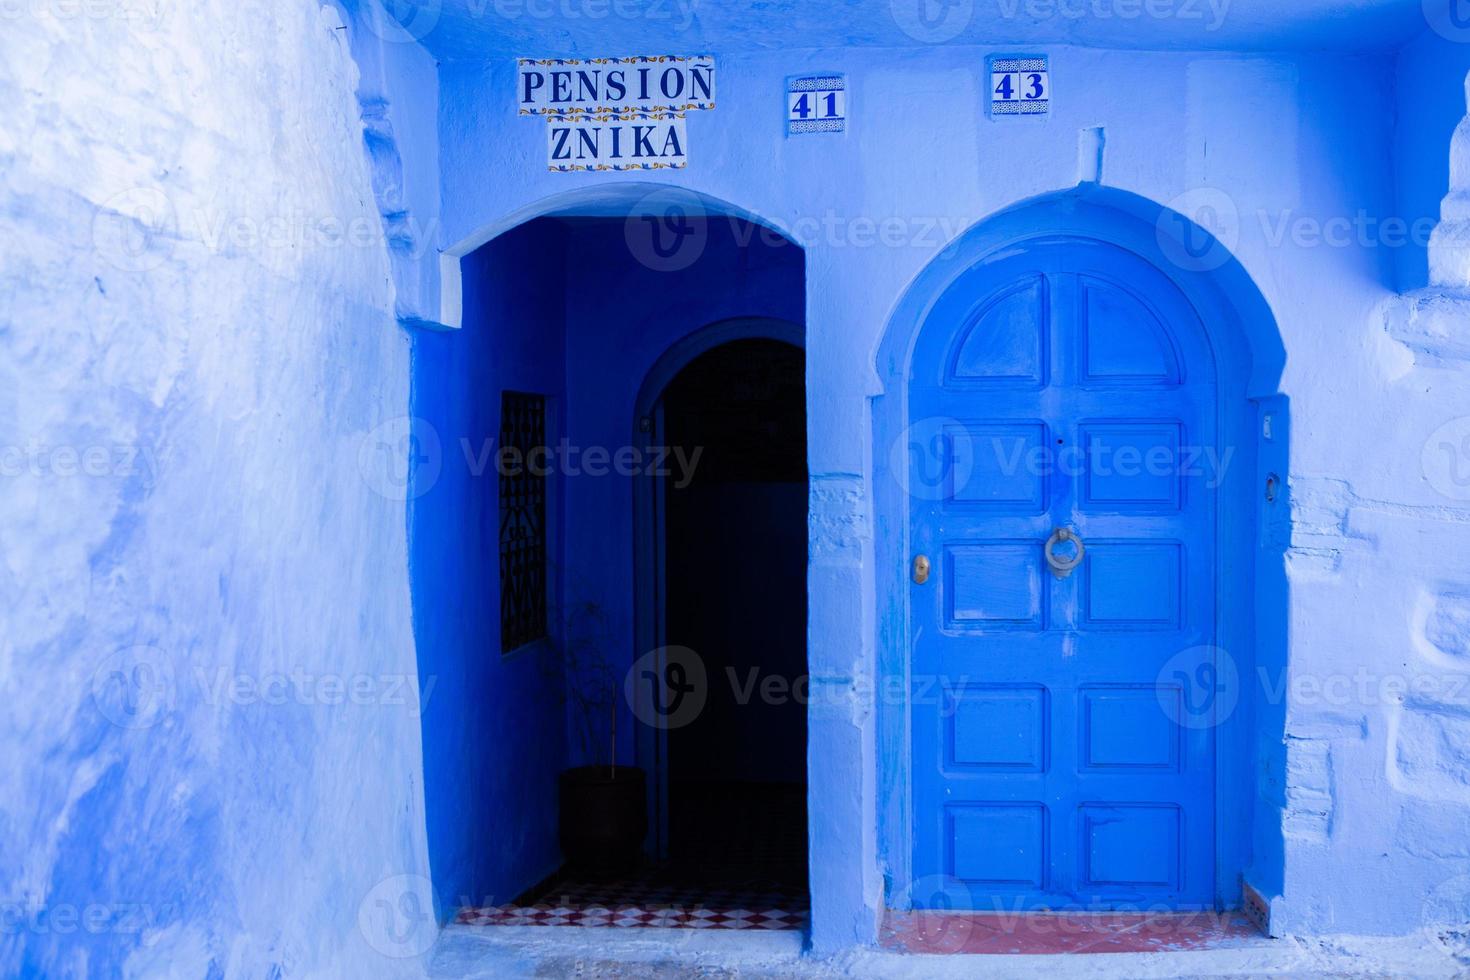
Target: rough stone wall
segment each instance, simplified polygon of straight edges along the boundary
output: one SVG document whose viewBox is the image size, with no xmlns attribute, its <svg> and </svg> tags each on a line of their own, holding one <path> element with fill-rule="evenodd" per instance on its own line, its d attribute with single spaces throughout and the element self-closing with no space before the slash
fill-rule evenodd
<svg viewBox="0 0 1470 980">
<path fill-rule="evenodd" d="M 1441 206 L 1441 223 L 1437 226 L 1429 244 L 1430 262 L 1430 279 L 1432 286 L 1461 290 L 1470 289 L 1470 115 L 1458 125 L 1452 140 L 1450 155 L 1450 189 Z M 1470 79 L 1465 87 L 1470 97 Z"/>
<path fill-rule="evenodd" d="M 409 343 L 394 319 L 388 258 L 364 149 L 354 67 L 338 12 L 312 3 L 122 0 L 26 2 L 0 8 L 0 549 L 0 973 L 9 976 L 386 976 L 420 972 L 417 955 L 434 935 L 428 909 L 417 692 L 407 574 L 401 450 L 391 419 L 407 414 Z"/>
<path fill-rule="evenodd" d="M 1358 670 L 1354 682 L 1381 711 L 1381 720 L 1368 713 L 1366 726 L 1340 710 L 1337 724 L 1319 707 L 1315 739 L 1324 758 L 1310 767 L 1319 774 L 1332 765 L 1334 753 L 1355 753 L 1354 743 L 1366 740 L 1382 766 L 1377 772 L 1359 766 L 1345 771 L 1358 794 L 1377 790 L 1384 811 L 1376 815 L 1348 810 L 1334 794 L 1321 802 L 1327 819 L 1358 825 L 1366 881 L 1381 878 L 1380 894 L 1405 891 L 1397 882 L 1418 881 L 1410 903 L 1384 901 L 1381 918 L 1387 928 L 1460 926 L 1470 918 L 1470 386 L 1470 319 L 1467 203 L 1470 199 L 1470 121 L 1458 125 L 1450 149 L 1450 185 L 1428 248 L 1431 286 L 1393 299 L 1384 306 L 1388 334 L 1407 356 L 1386 359 L 1389 414 L 1406 450 L 1421 447 L 1420 472 L 1393 488 L 1376 474 L 1386 467 L 1364 454 L 1365 477 L 1354 486 L 1319 484 L 1318 491 L 1333 522 L 1319 533 L 1333 559 L 1331 571 L 1374 597 L 1372 601 L 1395 614 L 1382 642 L 1394 649 L 1393 667 L 1379 675 Z M 1318 929 L 1331 928 L 1330 907 L 1322 902 L 1307 918 Z M 1306 879 L 1327 865 L 1310 850 L 1300 869 Z M 1314 702 L 1331 708 L 1330 692 L 1314 692 Z"/>
</svg>

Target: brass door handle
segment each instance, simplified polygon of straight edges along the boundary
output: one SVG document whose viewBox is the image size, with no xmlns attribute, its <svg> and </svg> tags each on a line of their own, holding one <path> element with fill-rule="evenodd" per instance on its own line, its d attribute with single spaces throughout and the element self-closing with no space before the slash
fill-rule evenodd
<svg viewBox="0 0 1470 980">
<path fill-rule="evenodd" d="M 922 554 L 917 556 L 913 559 L 912 570 L 913 580 L 915 584 L 924 585 L 928 580 L 931 566 L 928 558 Z"/>
</svg>

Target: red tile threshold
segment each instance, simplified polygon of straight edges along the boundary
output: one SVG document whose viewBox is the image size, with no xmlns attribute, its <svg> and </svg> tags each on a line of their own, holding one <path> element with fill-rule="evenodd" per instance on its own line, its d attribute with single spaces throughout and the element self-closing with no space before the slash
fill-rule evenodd
<svg viewBox="0 0 1470 980">
<path fill-rule="evenodd" d="M 879 941 L 884 948 L 913 953 L 1016 954 L 1128 953 L 1212 949 L 1264 940 L 1258 930 L 1239 912 L 1202 911 L 1164 914 L 1136 913 L 1014 913 L 888 912 Z"/>
</svg>

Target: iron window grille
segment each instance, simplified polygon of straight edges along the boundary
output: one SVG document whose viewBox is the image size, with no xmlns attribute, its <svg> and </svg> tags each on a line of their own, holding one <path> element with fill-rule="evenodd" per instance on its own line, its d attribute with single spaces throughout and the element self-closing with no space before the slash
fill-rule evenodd
<svg viewBox="0 0 1470 980">
<path fill-rule="evenodd" d="M 546 397 L 538 394 L 504 391 L 502 395 L 499 443 L 499 530 L 501 653 L 506 654 L 547 636 L 547 472 L 545 464 L 546 430 Z"/>
</svg>

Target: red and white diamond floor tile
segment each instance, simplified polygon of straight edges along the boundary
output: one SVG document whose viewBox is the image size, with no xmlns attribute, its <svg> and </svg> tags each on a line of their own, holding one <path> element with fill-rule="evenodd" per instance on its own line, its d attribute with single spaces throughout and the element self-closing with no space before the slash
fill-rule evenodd
<svg viewBox="0 0 1470 980">
<path fill-rule="evenodd" d="M 733 908 L 729 909 L 627 906 L 612 908 L 593 906 L 524 906 L 506 905 L 461 909 L 456 921 L 461 924 L 478 925 L 566 926 L 636 928 L 665 928 L 767 930 L 798 930 L 806 927 L 808 912 L 805 908 L 756 909 Z"/>
</svg>

